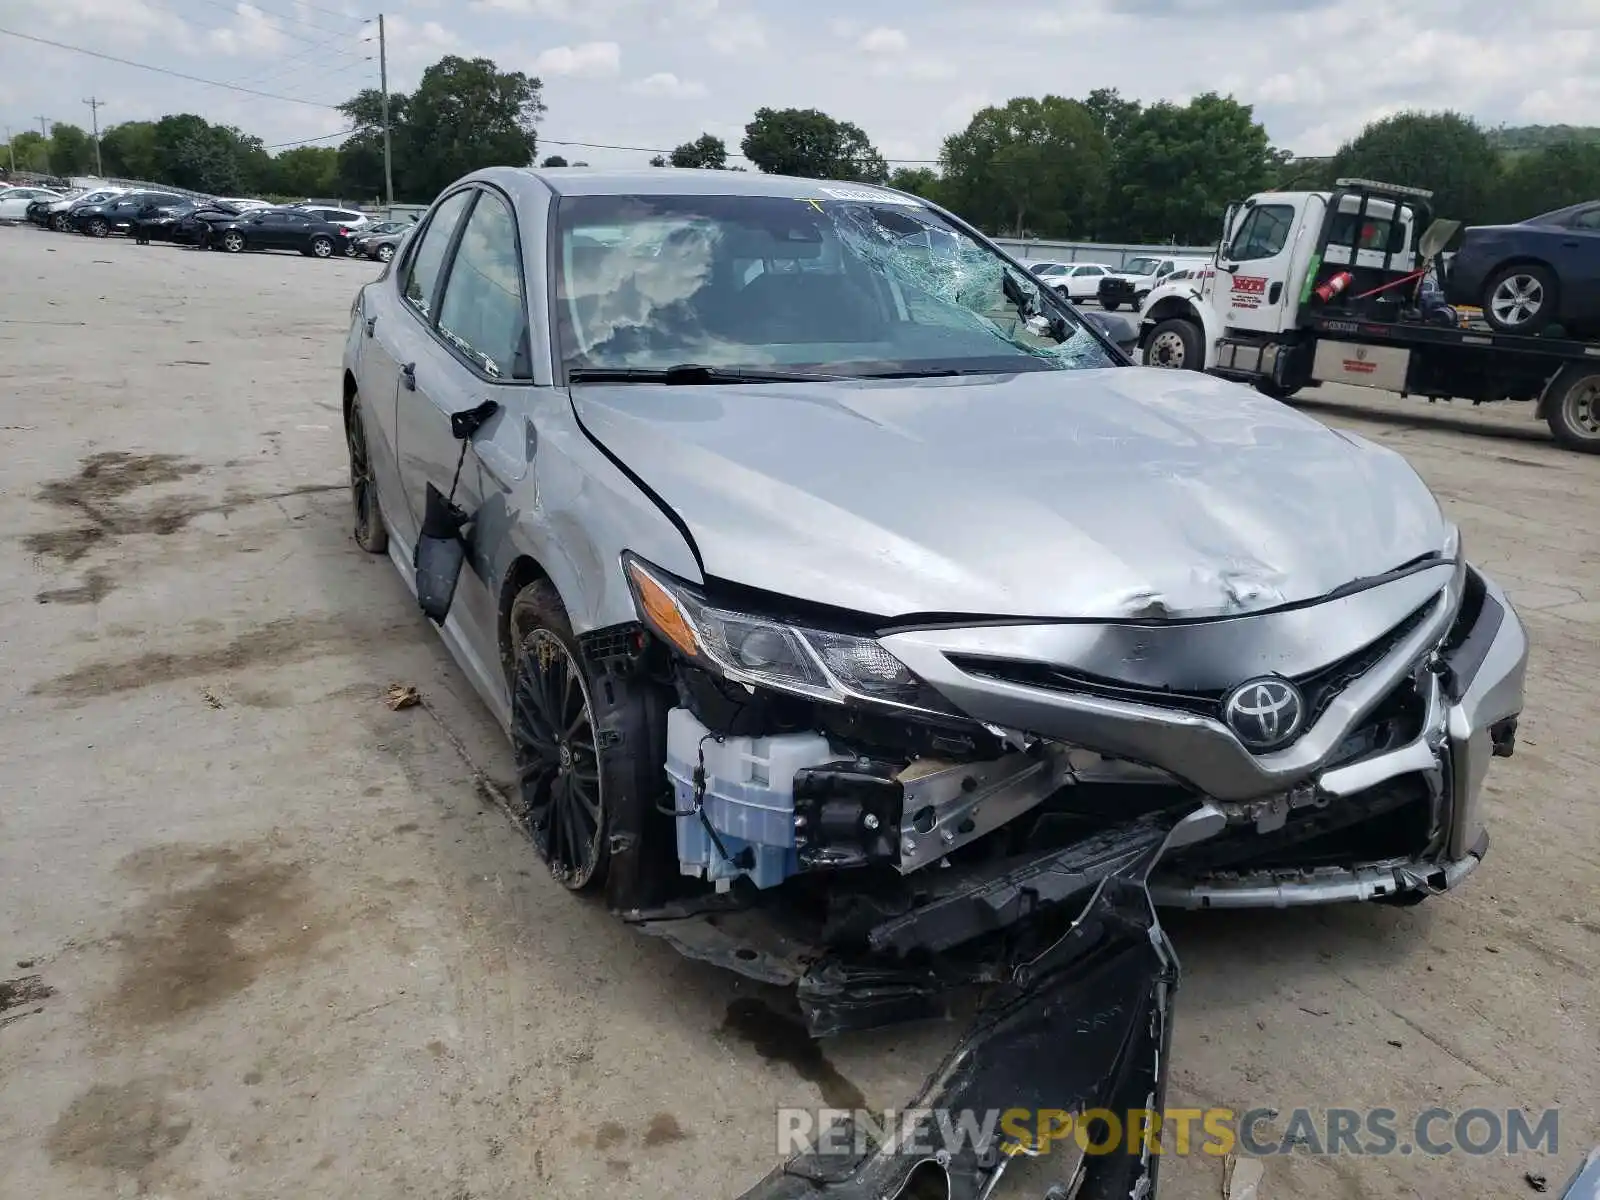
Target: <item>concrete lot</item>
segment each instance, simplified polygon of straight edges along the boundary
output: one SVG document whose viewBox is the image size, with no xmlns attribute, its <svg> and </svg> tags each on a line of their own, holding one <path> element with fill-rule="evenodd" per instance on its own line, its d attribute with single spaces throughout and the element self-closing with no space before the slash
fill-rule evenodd
<svg viewBox="0 0 1600 1200">
<path fill-rule="evenodd" d="M 809 1046 L 728 1015 L 754 989 L 632 933 L 553 884 L 478 783 L 509 777 L 509 752 L 386 561 L 356 552 L 350 540 L 336 374 L 350 299 L 375 266 L 286 255 L 233 257 L 0 228 L 0 522 L 0 981 L 0 1045 L 0 1197 L 464 1197 L 733 1196 L 774 1162 L 774 1107 L 836 1102 L 857 1090 L 875 1107 L 901 1104 L 959 1030 L 953 1023 Z M 1562 1108 L 1557 1157 L 1275 1158 L 1267 1162 L 1262 1197 L 1503 1197 L 1527 1193 L 1525 1170 L 1559 1180 L 1600 1133 L 1600 836 L 1593 785 L 1600 762 L 1595 681 L 1600 678 L 1600 462 L 1556 450 L 1526 407 L 1452 410 L 1326 390 L 1314 412 L 1404 450 L 1464 527 L 1468 552 L 1507 584 L 1535 640 L 1527 711 L 1517 757 L 1495 763 L 1488 799 L 1493 853 L 1461 891 L 1412 909 L 1365 907 L 1287 913 L 1176 915 L 1168 922 L 1184 963 L 1170 1105 L 1296 1108 Z M 1221 1161 L 1198 1156 L 1165 1165 L 1165 1200 L 1220 1195 Z M 392 712 L 382 696 L 393 682 L 419 687 L 426 705 Z"/>
</svg>

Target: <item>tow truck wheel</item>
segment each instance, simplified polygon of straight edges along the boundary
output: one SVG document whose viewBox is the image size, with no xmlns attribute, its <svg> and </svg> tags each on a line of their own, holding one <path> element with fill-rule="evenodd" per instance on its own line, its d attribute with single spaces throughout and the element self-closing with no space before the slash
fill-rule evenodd
<svg viewBox="0 0 1600 1200">
<path fill-rule="evenodd" d="M 1106 311 L 1111 312 L 1117 311 L 1120 307 L 1120 301 L 1101 299 L 1100 303 L 1102 308 Z"/>
<path fill-rule="evenodd" d="M 1566 448 L 1591 453 L 1600 453 L 1600 370 L 1575 366 L 1563 370 L 1551 384 L 1545 406 L 1546 420 L 1556 441 Z"/>
<path fill-rule="evenodd" d="M 1495 330 L 1506 333 L 1537 333 L 1552 320 L 1556 311 L 1556 280 L 1550 269 L 1534 264 L 1519 264 L 1504 268 L 1494 273 L 1485 285 L 1481 306 L 1485 321 Z"/>
<path fill-rule="evenodd" d="M 1144 365 L 1172 369 L 1203 370 L 1204 356 L 1201 345 L 1201 333 L 1192 321 L 1178 317 L 1168 319 L 1155 326 L 1146 344 L 1144 356 Z"/>
</svg>

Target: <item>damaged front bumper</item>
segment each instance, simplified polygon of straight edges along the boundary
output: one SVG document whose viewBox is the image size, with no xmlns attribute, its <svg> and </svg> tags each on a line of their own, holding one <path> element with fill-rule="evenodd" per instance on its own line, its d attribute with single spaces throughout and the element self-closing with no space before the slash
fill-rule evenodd
<svg viewBox="0 0 1600 1200">
<path fill-rule="evenodd" d="M 1159 1158 L 1143 1136 L 1120 1137 L 1109 1153 L 1100 1152 L 1110 1139 L 1086 1114 L 1162 1111 L 1178 961 L 1157 920 L 1146 885 L 1149 870 L 1176 836 L 1169 822 L 1144 821 L 1072 848 L 951 881 L 915 911 L 888 920 L 868 933 L 869 954 L 854 961 L 835 958 L 816 965 L 801 981 L 799 999 L 815 1034 L 874 1027 L 909 1016 L 903 1001 L 928 991 L 925 970 L 904 963 L 899 952 L 1009 943 L 996 973 L 999 983 L 964 1035 L 905 1110 L 868 1131 L 844 1119 L 742 1196 L 746 1200 L 980 1200 L 991 1195 L 1008 1166 L 1020 1155 L 1050 1155 L 1066 1193 L 1079 1198 L 1154 1197 Z"/>
</svg>

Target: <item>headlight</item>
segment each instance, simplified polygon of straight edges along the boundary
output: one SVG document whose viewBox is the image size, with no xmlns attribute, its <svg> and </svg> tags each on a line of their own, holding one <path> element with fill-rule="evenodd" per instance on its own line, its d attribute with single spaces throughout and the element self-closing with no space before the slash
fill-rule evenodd
<svg viewBox="0 0 1600 1200">
<path fill-rule="evenodd" d="M 686 585 L 628 555 L 623 562 L 641 620 L 685 658 L 725 678 L 839 704 L 864 702 L 942 716 L 961 716 L 875 639 L 813 629 L 711 606 Z"/>
</svg>

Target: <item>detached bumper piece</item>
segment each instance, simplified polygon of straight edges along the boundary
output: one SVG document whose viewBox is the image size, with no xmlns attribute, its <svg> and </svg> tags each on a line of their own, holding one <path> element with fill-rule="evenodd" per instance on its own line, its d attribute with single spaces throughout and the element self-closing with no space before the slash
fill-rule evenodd
<svg viewBox="0 0 1600 1200">
<path fill-rule="evenodd" d="M 1104 1134 L 1066 1132 L 1071 1121 L 1098 1108 L 1118 1114 L 1162 1109 L 1178 962 L 1157 920 L 1145 881 L 1167 842 L 1168 826 L 1143 821 L 1072 848 L 962 882 L 912 912 L 883 923 L 867 939 L 879 952 L 853 965 L 836 960 L 817 965 L 801 982 L 800 999 L 817 1032 L 866 1028 L 921 1014 L 926 995 L 962 975 L 959 970 L 894 965 L 892 949 L 958 949 L 974 939 L 1007 946 L 998 986 L 962 1038 L 888 1130 L 872 1130 L 863 1146 L 854 1128 L 837 1126 L 742 1196 L 750 1200 L 984 1200 L 1017 1156 L 1046 1154 L 1061 1164 L 1059 1182 L 1078 1200 L 1155 1195 L 1158 1158 L 1139 1137 L 1125 1138 L 1109 1152 L 1084 1154 L 1084 1142 L 1102 1148 Z M 964 1121 L 1021 1110 L 1026 1114 L 1014 1135 L 995 1122 L 993 1139 L 950 1137 Z"/>
</svg>

